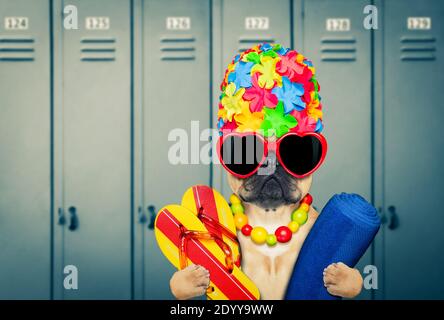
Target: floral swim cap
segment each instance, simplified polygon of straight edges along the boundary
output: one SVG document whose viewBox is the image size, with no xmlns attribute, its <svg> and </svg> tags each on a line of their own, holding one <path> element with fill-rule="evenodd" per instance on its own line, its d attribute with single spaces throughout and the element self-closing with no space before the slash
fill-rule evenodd
<svg viewBox="0 0 444 320">
<path fill-rule="evenodd" d="M 255 132 L 259 131 L 268 136 L 274 133 L 278 138 L 290 131 L 299 133 L 308 132 L 320 132 L 323 128 L 321 98 L 319 94 L 320 87 L 315 77 L 315 69 L 310 61 L 301 54 L 277 44 L 264 43 L 253 47 L 236 56 L 228 66 L 221 84 L 221 92 L 218 115 L 218 128 L 220 133 L 233 131 L 240 132 Z"/>
</svg>

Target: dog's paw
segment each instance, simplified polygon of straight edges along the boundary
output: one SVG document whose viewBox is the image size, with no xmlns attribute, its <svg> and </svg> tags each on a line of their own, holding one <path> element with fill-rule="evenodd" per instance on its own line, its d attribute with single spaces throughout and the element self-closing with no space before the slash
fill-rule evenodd
<svg viewBox="0 0 444 320">
<path fill-rule="evenodd" d="M 360 273 L 357 269 L 351 268 L 341 262 L 337 263 L 334 263 L 330 265 L 324 270 L 323 274 L 323 278 L 324 284 L 328 291 L 331 295 L 343 297 L 348 298 L 352 298 L 357 296 L 361 292 L 363 281 L 363 279 Z"/>
<path fill-rule="evenodd" d="M 174 273 L 170 281 L 170 285 L 171 291 L 176 298 L 180 300 L 189 299 L 205 294 L 210 282 L 210 275 L 208 270 L 203 267 L 199 265 L 191 265 L 186 268 L 178 271 Z"/>
</svg>

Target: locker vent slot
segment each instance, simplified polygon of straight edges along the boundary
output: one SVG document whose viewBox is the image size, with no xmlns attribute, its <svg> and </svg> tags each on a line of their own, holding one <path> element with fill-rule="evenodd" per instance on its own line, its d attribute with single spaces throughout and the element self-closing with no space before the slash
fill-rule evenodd
<svg viewBox="0 0 444 320">
<path fill-rule="evenodd" d="M 116 46 L 116 42 L 115 38 L 102 37 L 100 38 L 83 38 L 80 40 L 81 44 L 81 61 L 90 62 L 99 62 L 114 61 L 116 57 L 115 58 Z"/>
<path fill-rule="evenodd" d="M 182 35 L 176 34 L 172 35 L 165 35 L 160 38 L 160 56 L 161 60 L 166 61 L 184 61 L 195 60 L 196 56 L 195 55 L 196 50 L 195 45 L 196 40 L 194 36 L 185 34 Z"/>
<path fill-rule="evenodd" d="M 342 36 L 340 37 L 323 37 L 321 40 L 321 60 L 328 62 L 339 62 L 356 61 L 356 39 L 351 36 Z"/>
<path fill-rule="evenodd" d="M 273 37 L 269 36 L 251 37 L 253 36 L 241 36 L 239 39 L 239 46 L 238 51 L 241 53 L 249 49 L 253 46 L 258 45 L 264 43 L 268 43 L 272 44 L 275 43 L 275 39 Z"/>
<path fill-rule="evenodd" d="M 429 36 L 402 36 L 400 39 L 400 59 L 403 61 L 430 61 L 436 59 L 436 45 L 435 47 L 436 38 Z"/>
<path fill-rule="evenodd" d="M 0 61 L 16 62 L 29 61 L 34 61 L 35 57 L 34 55 L 35 51 L 34 45 L 35 41 L 32 37 L 21 36 L 17 37 L 5 36 L 0 36 Z"/>
</svg>

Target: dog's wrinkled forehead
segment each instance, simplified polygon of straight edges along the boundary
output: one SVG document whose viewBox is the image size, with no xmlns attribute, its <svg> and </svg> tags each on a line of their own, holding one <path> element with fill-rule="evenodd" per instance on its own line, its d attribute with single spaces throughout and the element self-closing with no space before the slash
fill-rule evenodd
<svg viewBox="0 0 444 320">
<path fill-rule="evenodd" d="M 230 132 L 256 132 L 261 134 L 265 137 L 275 136 L 278 138 L 288 132 L 320 132 L 323 128 L 321 98 L 319 94 L 320 87 L 315 76 L 315 69 L 310 61 L 300 53 L 277 44 L 264 43 L 253 47 L 236 56 L 228 66 L 221 84 L 221 92 L 218 114 L 218 128 L 221 135 Z"/>
</svg>

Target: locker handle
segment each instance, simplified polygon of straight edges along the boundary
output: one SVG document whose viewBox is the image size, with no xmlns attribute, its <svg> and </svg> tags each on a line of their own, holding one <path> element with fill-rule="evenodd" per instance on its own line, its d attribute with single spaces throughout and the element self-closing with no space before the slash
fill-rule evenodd
<svg viewBox="0 0 444 320">
<path fill-rule="evenodd" d="M 394 230 L 398 228 L 399 224 L 399 220 L 398 216 L 396 212 L 396 207 L 392 205 L 388 207 L 389 216 L 389 220 L 388 227 L 390 230 Z"/>
<path fill-rule="evenodd" d="M 65 214 L 63 208 L 58 208 L 58 224 L 61 225 L 65 225 L 66 221 Z"/>
<path fill-rule="evenodd" d="M 155 206 L 151 205 L 147 207 L 150 216 L 150 220 L 148 225 L 148 229 L 152 230 L 154 229 L 154 225 L 156 217 L 156 211 Z"/>
<path fill-rule="evenodd" d="M 145 224 L 147 220 L 147 218 L 143 209 L 140 205 L 138 208 L 138 220 L 140 224 Z"/>
<path fill-rule="evenodd" d="M 73 206 L 72 206 L 68 209 L 70 216 L 70 220 L 69 227 L 68 227 L 70 231 L 74 231 L 79 228 L 78 227 L 79 223 L 76 208 Z"/>
</svg>

